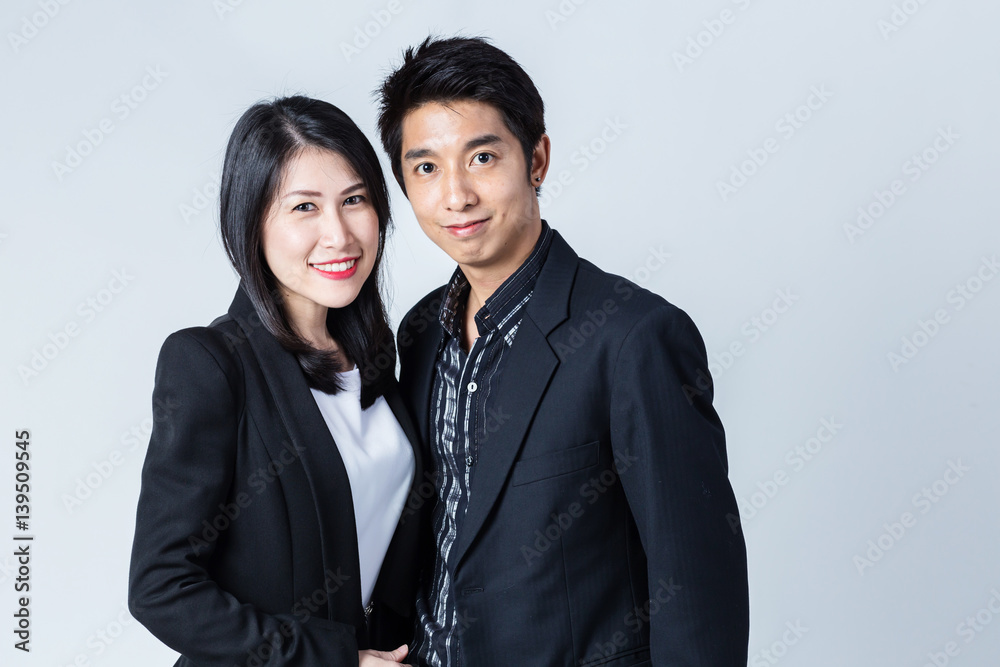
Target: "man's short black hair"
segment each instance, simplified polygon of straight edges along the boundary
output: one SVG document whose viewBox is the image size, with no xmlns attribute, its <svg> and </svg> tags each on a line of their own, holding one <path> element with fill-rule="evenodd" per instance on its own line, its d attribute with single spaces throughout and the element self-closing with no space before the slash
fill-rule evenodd
<svg viewBox="0 0 1000 667">
<path fill-rule="evenodd" d="M 402 122 L 408 113 L 425 104 L 433 102 L 442 103 L 471 100 L 490 104 L 498 110 L 507 128 L 518 140 L 524 152 L 529 180 L 534 149 L 544 133 L 544 104 L 530 77 L 510 56 L 481 37 L 436 39 L 429 37 L 418 47 L 405 50 L 403 64 L 388 76 L 381 87 L 378 126 L 383 147 L 390 159 L 394 176 L 405 194 L 401 168 Z"/>
</svg>

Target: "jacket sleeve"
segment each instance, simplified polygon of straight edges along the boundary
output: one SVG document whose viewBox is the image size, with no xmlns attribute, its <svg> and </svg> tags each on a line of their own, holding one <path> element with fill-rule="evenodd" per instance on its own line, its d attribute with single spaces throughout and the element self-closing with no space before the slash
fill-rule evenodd
<svg viewBox="0 0 1000 667">
<path fill-rule="evenodd" d="M 129 607 L 131 614 L 167 645 L 199 665 L 225 667 L 249 664 L 284 666 L 357 666 L 358 648 L 353 627 L 303 613 L 268 614 L 237 599 L 212 580 L 206 568 L 217 543 L 194 542 L 203 535 L 203 520 L 211 521 L 225 504 L 234 474 L 242 397 L 238 362 L 214 333 L 205 328 L 176 332 L 165 341 L 157 363 L 153 399 L 156 416 L 143 468 L 129 580 Z M 261 577 L 284 574 L 261 572 Z"/>
<path fill-rule="evenodd" d="M 737 519 L 738 510 L 728 477 L 723 427 L 712 405 L 712 392 L 704 344 L 693 322 L 684 312 L 666 303 L 645 314 L 626 335 L 617 359 L 612 383 L 611 428 L 612 446 L 618 460 L 631 463 L 621 466 L 620 477 L 648 559 L 649 599 L 658 601 L 650 606 L 651 665 L 689 667 L 708 665 L 719 667 L 746 667 L 749 626 L 748 591 L 745 542 Z"/>
</svg>

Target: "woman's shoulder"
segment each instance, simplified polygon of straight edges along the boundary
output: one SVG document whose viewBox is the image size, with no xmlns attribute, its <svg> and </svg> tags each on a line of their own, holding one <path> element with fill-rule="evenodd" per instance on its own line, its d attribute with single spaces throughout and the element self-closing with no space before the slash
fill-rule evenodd
<svg viewBox="0 0 1000 667">
<path fill-rule="evenodd" d="M 239 327 L 227 314 L 216 319 L 209 326 L 198 326 L 181 329 L 172 333 L 165 339 L 160 352 L 160 363 L 180 363 L 196 366 L 206 364 L 216 365 L 227 375 L 240 372 L 241 366 L 238 353 L 239 346 L 246 341 Z"/>
</svg>

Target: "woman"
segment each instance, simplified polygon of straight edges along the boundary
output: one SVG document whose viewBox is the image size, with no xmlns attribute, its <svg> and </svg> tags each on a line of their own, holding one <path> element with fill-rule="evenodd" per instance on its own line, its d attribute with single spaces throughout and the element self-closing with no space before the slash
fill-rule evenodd
<svg viewBox="0 0 1000 667">
<path fill-rule="evenodd" d="M 220 191 L 222 242 L 242 282 L 227 314 L 208 326 L 181 330 L 168 337 L 158 358 L 153 399 L 167 414 L 154 425 L 143 469 L 129 584 L 129 606 L 133 615 L 166 644 L 183 655 L 175 665 L 371 666 L 397 664 L 405 658 L 410 628 L 418 518 L 405 504 L 420 470 L 414 431 L 396 392 L 394 343 L 379 290 L 380 267 L 390 215 L 386 185 L 375 152 L 358 127 L 334 105 L 302 97 L 291 97 L 253 106 L 238 121 L 227 147 Z"/>
</svg>

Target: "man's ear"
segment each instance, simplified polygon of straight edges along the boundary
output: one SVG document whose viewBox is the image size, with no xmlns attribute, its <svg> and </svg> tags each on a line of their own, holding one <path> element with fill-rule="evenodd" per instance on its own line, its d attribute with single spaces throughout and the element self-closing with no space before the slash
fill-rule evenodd
<svg viewBox="0 0 1000 667">
<path fill-rule="evenodd" d="M 531 168 L 529 174 L 532 186 L 539 188 L 544 181 L 550 164 L 551 152 L 551 146 L 550 139 L 547 134 L 543 134 L 537 143 L 533 151 Z"/>
</svg>

